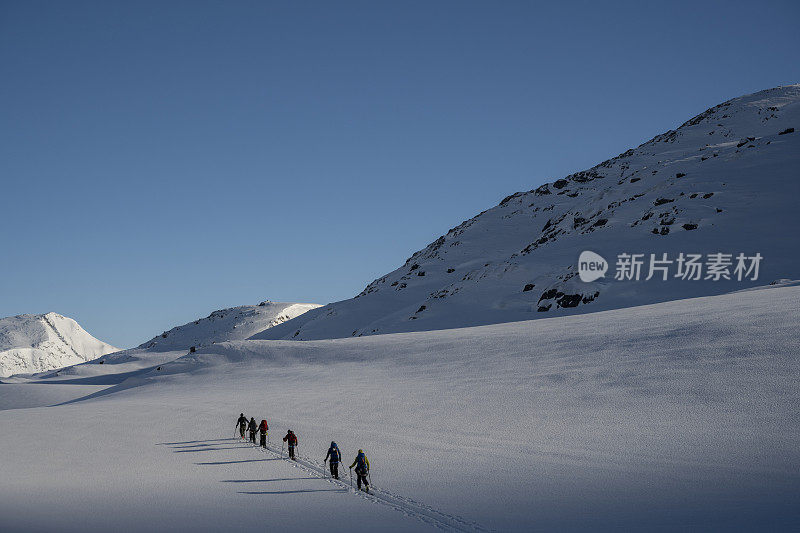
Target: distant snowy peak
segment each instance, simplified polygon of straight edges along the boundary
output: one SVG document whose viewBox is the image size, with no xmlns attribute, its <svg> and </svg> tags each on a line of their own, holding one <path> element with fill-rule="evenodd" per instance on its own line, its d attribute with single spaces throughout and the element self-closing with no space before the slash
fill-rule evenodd
<svg viewBox="0 0 800 533">
<path fill-rule="evenodd" d="M 666 254 L 673 258 L 679 253 L 760 253 L 764 257 L 759 284 L 781 278 L 799 277 L 800 247 L 795 246 L 800 178 L 800 85 L 788 85 L 733 99 L 709 109 L 669 131 L 593 167 L 502 199 L 500 204 L 456 226 L 428 246 L 412 255 L 400 268 L 370 283 L 358 297 L 326 306 L 257 336 L 263 339 L 316 339 L 471 326 L 632 306 L 668 300 L 723 293 L 748 287 L 743 283 L 676 280 L 614 283 L 614 264 L 619 253 Z M 613 269 L 606 277 L 587 284 L 576 278 L 577 257 L 586 249 L 605 257 Z"/>
<path fill-rule="evenodd" d="M 242 306 L 214 311 L 208 316 L 171 329 L 142 344 L 139 348 L 157 351 L 188 349 L 221 342 L 246 339 L 253 335 L 282 323 L 320 306 L 319 304 L 297 303 L 284 303 L 265 301 L 255 306 Z"/>
<path fill-rule="evenodd" d="M 118 349 L 97 339 L 84 330 L 76 321 L 55 313 L 51 312 L 46 314 L 36 315 L 21 315 L 0 319 L 0 378 L 15 374 L 40 372 L 56 369 L 92 360 L 106 354 L 118 351 Z"/>
</svg>

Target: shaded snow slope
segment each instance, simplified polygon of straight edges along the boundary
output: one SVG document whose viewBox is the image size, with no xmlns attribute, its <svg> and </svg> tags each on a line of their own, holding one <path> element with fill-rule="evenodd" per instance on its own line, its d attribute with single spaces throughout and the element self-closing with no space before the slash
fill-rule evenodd
<svg viewBox="0 0 800 533">
<path fill-rule="evenodd" d="M 315 341 L 236 341 L 210 345 L 156 369 L 143 370 L 102 391 L 87 387 L 88 398 L 62 406 L 0 411 L 1 427 L 23 428 L 33 420 L 42 427 L 57 428 L 59 446 L 23 431 L 0 432 L 5 467 L 0 492 L 0 512 L 11 529 L 78 531 L 120 530 L 252 531 L 288 527 L 299 531 L 424 530 L 429 525 L 413 510 L 434 509 L 442 516 L 461 517 L 444 530 L 475 530 L 469 523 L 500 531 L 558 530 L 796 530 L 800 525 L 800 346 L 800 287 L 778 287 L 573 316 L 462 329 Z M 359 497 L 317 476 L 329 441 L 338 441 L 348 465 L 359 447 L 368 452 L 376 487 L 418 504 L 390 505 Z M 313 468 L 295 468 L 284 460 L 229 441 L 239 412 L 270 420 L 272 445 L 291 427 L 300 438 L 300 454 Z M 82 379 L 61 377 L 50 381 L 81 389 Z"/>
<path fill-rule="evenodd" d="M 245 339 L 257 333 L 275 326 L 320 306 L 319 304 L 287 303 L 265 301 L 255 306 L 242 306 L 214 311 L 207 317 L 171 329 L 142 344 L 139 348 L 157 351 L 177 350 L 188 349 L 192 346 L 198 347 L 224 341 Z"/>
<path fill-rule="evenodd" d="M 361 294 L 352 299 L 327 305 L 253 338 L 307 340 L 458 327 L 532 319 L 626 307 L 674 299 L 729 292 L 781 278 L 797 278 L 800 267 L 797 205 L 800 193 L 800 85 L 790 85 L 740 97 L 711 108 L 680 126 L 597 166 L 507 198 L 497 206 L 457 226 L 406 261 L 402 267 L 370 283 Z M 754 281 L 687 281 L 671 277 L 677 272 L 673 264 L 669 281 L 614 281 L 616 257 L 621 253 L 667 254 L 673 261 L 679 253 L 763 255 L 759 278 Z M 590 284 L 576 278 L 577 259 L 584 249 L 600 253 L 612 267 L 606 277 Z M 641 278 L 648 275 L 646 264 Z"/>
<path fill-rule="evenodd" d="M 0 319 L 0 378 L 16 374 L 40 372 L 76 364 L 94 359 L 119 349 L 97 339 L 84 330 L 78 323 L 67 317 L 52 312 L 39 315 L 21 315 Z"/>
</svg>

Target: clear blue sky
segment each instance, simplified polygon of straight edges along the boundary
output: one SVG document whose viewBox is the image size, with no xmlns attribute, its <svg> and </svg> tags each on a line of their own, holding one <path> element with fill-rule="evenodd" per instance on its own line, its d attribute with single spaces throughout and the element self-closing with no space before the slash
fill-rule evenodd
<svg viewBox="0 0 800 533">
<path fill-rule="evenodd" d="M 0 11 L 0 316 L 55 311 L 75 318 L 94 335 L 123 348 L 138 344 L 166 329 L 221 308 L 264 300 L 326 302 L 347 298 L 452 227 L 518 190 L 527 190 L 620 153 L 726 99 L 776 85 L 799 82 L 800 10 L 797 2 L 547 2 L 227 2 L 3 1 Z"/>
</svg>

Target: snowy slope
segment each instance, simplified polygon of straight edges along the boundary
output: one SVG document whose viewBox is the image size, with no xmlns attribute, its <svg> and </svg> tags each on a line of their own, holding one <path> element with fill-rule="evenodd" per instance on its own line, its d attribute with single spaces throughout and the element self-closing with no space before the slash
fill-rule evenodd
<svg viewBox="0 0 800 533">
<path fill-rule="evenodd" d="M 796 531 L 800 524 L 800 365 L 800 287 L 784 286 L 596 313 L 462 329 L 315 341 L 236 341 L 209 345 L 164 366 L 140 372 L 99 393 L 93 380 L 68 379 L 71 388 L 85 388 L 88 399 L 56 407 L 0 411 L 1 428 L 25 428 L 31 423 L 56 431 L 33 439 L 29 431 L 0 431 L 4 461 L 0 505 L 4 529 L 78 531 L 262 531 L 266 528 L 305 531 L 480 531 L 583 530 L 588 531 L 743 530 Z M 338 441 L 348 465 L 359 447 L 370 457 L 378 498 L 362 497 L 320 477 L 322 459 L 329 441 Z M 298 433 L 303 464 L 298 466 L 230 440 L 240 412 L 270 421 L 272 448 L 280 451 L 280 438 L 289 427 Z M 51 384 L 19 385 L 40 388 L 67 385 L 55 378 Z"/>
<path fill-rule="evenodd" d="M 198 347 L 224 341 L 246 339 L 254 334 L 275 326 L 320 306 L 319 304 L 296 303 L 285 303 L 265 301 L 255 306 L 242 306 L 214 311 L 207 317 L 171 329 L 142 344 L 139 348 L 155 351 L 163 351 L 188 349 L 192 346 Z"/>
<path fill-rule="evenodd" d="M 74 399 L 83 395 L 79 388 L 58 386 L 67 383 L 79 382 L 101 390 L 109 386 L 119 384 L 130 377 L 148 369 L 157 368 L 184 355 L 193 347 L 198 348 L 220 342 L 246 339 L 255 333 L 281 323 L 319 306 L 318 304 L 295 303 L 284 303 L 265 301 L 255 306 L 242 306 L 214 311 L 209 316 L 171 329 L 133 349 L 119 351 L 113 350 L 107 355 L 88 361 L 73 361 L 46 372 L 30 376 L 17 376 L 3 380 L 4 387 L 0 387 L 0 406 L 19 408 L 43 406 Z M 45 384 L 41 394 L 32 392 L 33 387 Z"/>
<path fill-rule="evenodd" d="M 40 372 L 76 364 L 95 359 L 118 349 L 93 337 L 72 319 L 52 312 L 40 315 L 21 315 L 0 319 L 0 378 L 14 374 Z"/>
<path fill-rule="evenodd" d="M 800 185 L 800 85 L 790 85 L 740 97 L 711 108 L 678 127 L 597 166 L 531 190 L 509 196 L 497 206 L 457 226 L 406 261 L 402 267 L 370 283 L 358 297 L 323 307 L 254 337 L 258 339 L 320 339 L 498 323 L 596 311 L 688 297 L 723 293 L 781 278 L 797 278 L 800 271 L 797 207 Z M 620 253 L 662 254 L 674 261 L 679 253 L 719 253 L 763 255 L 759 278 L 752 281 L 681 280 L 614 281 L 616 258 Z M 588 284 L 575 277 L 579 253 L 585 250 L 597 252 L 611 264 L 608 275 Z"/>
</svg>

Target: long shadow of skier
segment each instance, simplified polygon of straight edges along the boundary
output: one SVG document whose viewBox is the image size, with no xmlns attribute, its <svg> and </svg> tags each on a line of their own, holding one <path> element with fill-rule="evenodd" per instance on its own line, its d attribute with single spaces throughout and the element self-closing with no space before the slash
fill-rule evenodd
<svg viewBox="0 0 800 533">
<path fill-rule="evenodd" d="M 235 480 L 222 480 L 219 482 L 228 483 L 260 483 L 275 482 L 284 481 L 307 480 L 318 480 L 321 478 L 315 477 L 296 477 L 292 478 L 279 478 L 269 479 Z"/>
<path fill-rule="evenodd" d="M 178 449 L 198 449 L 206 447 L 220 446 L 224 444 L 229 444 L 225 442 L 217 442 L 215 443 L 207 443 L 195 444 L 177 445 L 171 446 L 171 448 Z"/>
<path fill-rule="evenodd" d="M 291 494 L 302 493 L 325 492 L 348 492 L 348 489 L 297 489 L 299 490 L 275 491 L 239 491 L 238 494 L 261 495 L 270 495 Z"/>
<path fill-rule="evenodd" d="M 193 463 L 196 465 L 224 465 L 242 463 L 262 462 L 269 461 L 278 461 L 283 460 L 280 458 L 267 458 L 263 459 L 251 459 L 243 460 L 227 461 L 207 462 Z"/>
<path fill-rule="evenodd" d="M 235 441 L 240 439 L 233 437 L 231 438 L 214 439 L 202 440 L 184 441 L 178 442 L 168 442 L 156 443 L 156 445 L 163 445 L 172 446 L 193 444 L 200 443 L 218 443 L 230 441 Z"/>
<path fill-rule="evenodd" d="M 232 447 L 201 448 L 199 449 L 182 449 L 174 450 L 173 453 L 191 453 L 212 451 L 225 450 L 244 449 L 239 446 L 234 446 Z"/>
</svg>

